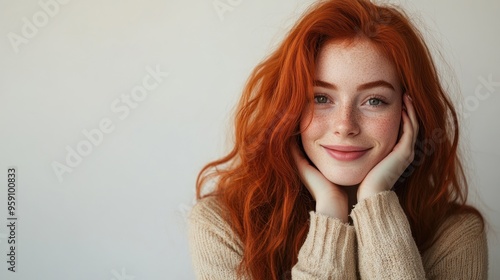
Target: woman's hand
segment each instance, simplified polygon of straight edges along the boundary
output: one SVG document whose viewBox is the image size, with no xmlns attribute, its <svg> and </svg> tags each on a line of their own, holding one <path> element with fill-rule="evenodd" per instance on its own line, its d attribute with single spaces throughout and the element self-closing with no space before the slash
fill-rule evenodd
<svg viewBox="0 0 500 280">
<path fill-rule="evenodd" d="M 306 159 L 295 142 L 292 146 L 292 154 L 298 169 L 300 178 L 316 202 L 316 213 L 327 215 L 341 220 L 346 224 L 348 221 L 348 195 L 336 185 L 331 182 L 317 169 L 309 164 L 308 160 Z"/>
<path fill-rule="evenodd" d="M 417 139 L 418 129 L 418 121 L 411 99 L 406 93 L 402 99 L 407 109 L 402 111 L 402 122 L 403 120 L 402 133 L 400 139 L 391 152 L 368 173 L 359 186 L 357 196 L 358 202 L 364 199 L 384 191 L 390 190 L 404 171 L 414 159 L 414 147 Z"/>
</svg>

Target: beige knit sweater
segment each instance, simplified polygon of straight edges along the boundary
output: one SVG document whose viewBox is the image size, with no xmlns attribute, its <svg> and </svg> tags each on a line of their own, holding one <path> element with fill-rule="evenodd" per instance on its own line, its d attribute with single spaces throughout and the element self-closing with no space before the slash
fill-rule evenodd
<svg viewBox="0 0 500 280">
<path fill-rule="evenodd" d="M 421 256 L 412 237 L 407 219 L 394 192 L 387 191 L 362 201 L 355 206 L 351 213 L 353 225 L 344 224 L 340 220 L 311 212 L 309 230 L 307 237 L 299 252 L 298 261 L 291 271 L 292 279 L 453 279 L 487 279 L 488 261 L 486 235 L 482 230 L 481 221 L 475 215 L 463 215 L 450 218 L 442 227 L 443 233 L 434 245 Z M 193 265 L 198 279 L 237 279 L 236 270 L 242 258 L 244 249 L 241 242 L 221 215 L 221 208 L 213 197 L 201 199 L 194 207 L 189 216 L 189 235 Z"/>
</svg>

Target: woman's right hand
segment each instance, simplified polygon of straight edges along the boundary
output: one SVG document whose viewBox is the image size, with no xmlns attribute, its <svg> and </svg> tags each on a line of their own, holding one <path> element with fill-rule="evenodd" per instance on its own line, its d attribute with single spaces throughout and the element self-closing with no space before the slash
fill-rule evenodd
<svg viewBox="0 0 500 280">
<path fill-rule="evenodd" d="M 316 202 L 316 213 L 330 216 L 339 219 L 345 223 L 348 223 L 348 196 L 342 189 L 328 180 L 318 169 L 311 165 L 300 150 L 297 143 L 293 143 L 292 146 L 292 154 L 295 162 L 298 169 L 301 180 L 308 190 Z"/>
</svg>

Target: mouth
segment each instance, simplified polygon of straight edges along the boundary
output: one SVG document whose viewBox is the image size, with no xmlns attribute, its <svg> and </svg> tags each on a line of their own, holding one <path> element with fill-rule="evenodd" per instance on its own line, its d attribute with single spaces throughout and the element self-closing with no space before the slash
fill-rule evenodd
<svg viewBox="0 0 500 280">
<path fill-rule="evenodd" d="M 330 156 L 331 156 L 335 159 L 341 161 L 352 161 L 360 158 L 366 154 L 371 148 L 362 147 L 356 146 L 346 146 L 332 145 L 330 146 L 326 145 L 322 146 Z"/>
</svg>

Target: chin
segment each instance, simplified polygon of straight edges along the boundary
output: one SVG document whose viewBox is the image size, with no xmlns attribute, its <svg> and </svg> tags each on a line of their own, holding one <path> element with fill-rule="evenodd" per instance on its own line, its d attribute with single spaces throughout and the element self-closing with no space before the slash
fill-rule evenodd
<svg viewBox="0 0 500 280">
<path fill-rule="evenodd" d="M 325 176 L 329 181 L 339 186 L 350 186 L 359 185 L 362 181 L 364 177 L 365 176 L 354 175 L 356 176 L 351 175 L 339 174 L 330 174 L 329 176 Z"/>
</svg>

